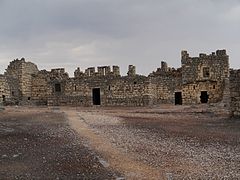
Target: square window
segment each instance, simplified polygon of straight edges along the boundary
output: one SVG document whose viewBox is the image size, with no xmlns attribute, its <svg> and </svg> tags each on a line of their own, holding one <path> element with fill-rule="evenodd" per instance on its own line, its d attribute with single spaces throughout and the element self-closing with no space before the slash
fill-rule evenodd
<svg viewBox="0 0 240 180">
<path fill-rule="evenodd" d="M 55 83 L 55 92 L 61 92 L 61 86 L 58 82 L 56 85 Z"/>
<path fill-rule="evenodd" d="M 208 78 L 210 76 L 210 72 L 209 67 L 204 67 L 203 70 L 203 76 L 204 78 Z"/>
</svg>

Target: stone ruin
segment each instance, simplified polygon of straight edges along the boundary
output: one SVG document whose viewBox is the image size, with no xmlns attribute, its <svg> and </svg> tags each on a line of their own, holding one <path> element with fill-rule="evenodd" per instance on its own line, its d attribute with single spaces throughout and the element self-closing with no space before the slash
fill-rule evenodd
<svg viewBox="0 0 240 180">
<path fill-rule="evenodd" d="M 167 62 L 161 62 L 161 67 L 147 76 L 140 75 L 136 73 L 136 66 L 129 65 L 127 76 L 121 76 L 119 66 L 102 66 L 97 68 L 91 67 L 82 72 L 80 68 L 75 69 L 74 77 L 70 77 L 64 68 L 54 69 L 50 71 L 42 70 L 39 71 L 36 65 L 30 62 L 26 62 L 24 58 L 11 61 L 4 74 L 0 76 L 0 101 L 5 105 L 38 105 L 61 106 L 93 106 L 97 105 L 106 106 L 145 106 L 160 105 L 166 103 L 179 105 L 208 104 L 215 105 L 229 111 L 233 115 L 240 115 L 240 89 L 238 88 L 240 84 L 240 70 L 229 69 L 229 57 L 226 53 L 226 50 L 218 50 L 209 55 L 200 53 L 199 57 L 190 57 L 187 51 L 182 51 L 181 56 L 181 67 L 177 69 L 168 67 Z"/>
</svg>

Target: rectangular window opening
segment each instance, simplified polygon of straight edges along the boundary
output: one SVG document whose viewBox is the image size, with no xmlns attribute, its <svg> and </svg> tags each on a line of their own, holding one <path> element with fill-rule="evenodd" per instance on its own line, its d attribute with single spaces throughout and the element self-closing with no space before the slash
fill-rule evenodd
<svg viewBox="0 0 240 180">
<path fill-rule="evenodd" d="M 55 92 L 61 92 L 61 84 L 60 83 L 56 83 L 55 86 Z"/>
<path fill-rule="evenodd" d="M 204 78 L 208 78 L 210 76 L 210 72 L 209 67 L 204 67 L 203 70 L 203 76 Z"/>
</svg>

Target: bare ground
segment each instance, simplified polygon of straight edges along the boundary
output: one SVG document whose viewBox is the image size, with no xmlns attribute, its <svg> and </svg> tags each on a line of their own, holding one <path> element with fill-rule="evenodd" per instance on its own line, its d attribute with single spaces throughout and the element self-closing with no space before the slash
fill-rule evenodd
<svg viewBox="0 0 240 180">
<path fill-rule="evenodd" d="M 150 108 L 63 108 L 59 110 L 49 109 L 28 109 L 24 108 L 16 109 L 12 108 L 0 113 L 0 179 L 44 179 L 48 178 L 53 179 L 121 179 L 120 177 L 127 179 L 240 179 L 240 118 L 230 119 L 211 113 L 206 106 L 165 106 Z"/>
<path fill-rule="evenodd" d="M 80 179 L 116 179 L 119 174 L 114 172 L 109 168 L 105 168 L 99 161 L 98 154 L 88 148 L 85 144 L 85 140 L 77 135 L 69 126 L 64 114 L 59 112 L 54 112 L 51 110 L 45 109 L 41 110 L 31 109 L 9 109 L 1 113 L 0 120 L 0 179 Z"/>
</svg>

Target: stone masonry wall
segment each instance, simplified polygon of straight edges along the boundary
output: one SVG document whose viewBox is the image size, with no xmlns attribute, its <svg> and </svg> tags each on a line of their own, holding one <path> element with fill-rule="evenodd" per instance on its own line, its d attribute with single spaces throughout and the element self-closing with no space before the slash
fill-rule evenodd
<svg viewBox="0 0 240 180">
<path fill-rule="evenodd" d="M 201 103 L 200 97 L 201 95 L 201 91 L 207 91 L 209 98 L 208 103 L 216 103 L 221 101 L 223 94 L 225 86 L 224 80 L 229 78 L 229 58 L 227 54 L 226 55 L 226 50 L 218 50 L 209 55 L 204 54 L 200 54 L 199 57 L 189 57 L 188 51 L 182 51 L 182 84 L 183 100 L 183 104 L 196 104 Z"/>
<path fill-rule="evenodd" d="M 66 83 L 64 93 L 65 100 L 65 104 L 75 105 L 74 104 L 89 106 L 93 105 L 92 102 L 92 89 L 96 88 L 100 88 L 101 105 L 106 106 L 117 106 L 121 105 L 130 106 L 143 106 L 144 102 L 143 98 L 145 91 L 144 82 L 146 79 L 146 77 L 93 77 L 87 77 L 80 79 L 75 79 L 71 78 Z M 71 99 L 71 101 L 68 100 Z"/>
<path fill-rule="evenodd" d="M 182 90 L 182 69 L 180 68 L 176 70 L 176 69 L 168 67 L 167 63 L 162 61 L 161 64 L 161 68 L 158 68 L 156 72 L 151 73 L 149 76 L 151 78 L 152 88 L 152 93 L 154 97 L 153 99 L 154 103 L 155 104 L 159 104 L 166 103 L 173 104 L 175 100 L 175 92 L 178 92 Z"/>
<path fill-rule="evenodd" d="M 101 66 L 96 68 L 90 67 L 83 71 L 78 67 L 74 73 L 74 77 L 70 78 L 63 68 L 53 69 L 50 71 L 43 70 L 39 72 L 36 65 L 30 62 L 26 62 L 24 58 L 20 60 L 16 59 L 10 63 L 4 75 L 0 75 L 0 101 L 4 100 L 11 104 L 19 104 L 54 105 L 83 106 L 93 106 L 94 102 L 94 96 L 100 96 L 100 106 L 144 106 L 159 105 L 164 103 L 179 104 L 197 104 L 201 103 L 201 91 L 207 91 L 208 103 L 214 103 L 221 110 L 226 109 L 231 105 L 232 114 L 240 115 L 240 93 L 238 88 L 240 83 L 239 79 L 240 75 L 239 71 L 232 70 L 229 80 L 229 58 L 225 50 L 218 50 L 210 55 L 202 54 L 197 57 L 190 57 L 187 51 L 182 51 L 182 60 L 181 58 L 182 67 L 176 69 L 168 67 L 167 62 L 161 62 L 161 67 L 147 76 L 137 75 L 135 66 L 129 64 L 127 76 L 120 76 L 120 70 L 118 66 Z M 101 95 L 94 93 L 95 89 Z"/>
<path fill-rule="evenodd" d="M 17 59 L 11 62 L 6 70 L 5 75 L 10 79 L 14 80 L 16 85 L 18 88 L 19 97 L 19 101 L 25 101 L 29 100 L 30 97 L 31 99 L 32 80 L 32 74 L 36 74 L 38 71 L 38 69 L 36 65 L 30 62 L 26 62 L 24 58 L 23 58 L 20 60 Z"/>
<path fill-rule="evenodd" d="M 11 95 L 10 90 L 10 88 L 8 84 L 6 76 L 2 75 L 0 75 L 0 103 L 3 103 L 3 101 L 8 101 Z"/>
<path fill-rule="evenodd" d="M 58 68 L 60 69 L 53 69 L 49 72 L 45 70 L 38 72 L 38 74 L 32 75 L 32 93 L 31 91 L 32 100 L 36 103 L 34 104 L 44 105 L 48 105 L 46 104 L 53 105 L 59 105 L 58 101 L 60 96 L 64 95 L 65 83 L 69 80 L 69 76 L 68 75 L 63 68 Z M 62 91 L 63 92 L 56 92 L 55 94 L 55 84 L 59 84 Z M 55 103 L 53 102 L 56 101 Z"/>
<path fill-rule="evenodd" d="M 30 62 L 26 62 L 22 64 L 22 79 L 20 81 L 20 87 L 22 94 L 24 100 L 24 98 L 26 99 L 31 98 L 32 81 L 32 75 L 36 74 L 37 72 L 38 74 L 38 69 L 36 65 Z"/>
<path fill-rule="evenodd" d="M 47 98 L 51 96 L 51 92 L 50 85 L 48 82 L 50 81 L 50 73 L 45 70 L 43 70 L 38 73 L 39 74 L 33 75 L 32 76 L 32 86 L 31 93 L 32 100 L 35 104 L 40 105 L 47 105 L 48 100 L 49 99 Z"/>
<path fill-rule="evenodd" d="M 200 104 L 201 102 L 200 95 L 201 97 L 201 91 L 207 91 L 209 98 L 209 103 L 216 103 L 221 101 L 223 95 L 223 91 L 224 87 L 222 83 L 213 81 L 214 82 L 208 81 L 204 82 L 197 82 L 183 85 L 182 89 L 183 95 L 183 103 L 186 104 Z"/>
<path fill-rule="evenodd" d="M 54 83 L 54 81 L 52 78 L 48 83 L 49 89 L 52 89 L 50 98 L 48 98 L 48 104 L 55 105 L 68 105 L 93 106 L 93 92 L 92 92 L 94 88 L 100 88 L 100 93 L 101 105 L 106 106 L 142 106 L 146 105 L 150 103 L 148 89 L 148 85 L 146 82 L 148 78 L 144 76 L 140 76 L 135 74 L 135 68 L 131 65 L 128 70 L 132 72 L 127 76 L 121 77 L 119 73 L 119 67 L 113 65 L 112 72 L 110 67 L 106 66 L 102 67 L 98 67 L 95 73 L 95 68 L 89 68 L 85 70 L 85 73 L 81 72 L 79 67 L 75 72 L 75 78 L 70 78 L 59 80 Z M 60 83 L 62 88 L 60 92 L 55 92 L 53 87 L 56 83 Z M 50 95 L 45 95 L 46 97 Z M 46 81 L 43 82 L 46 84 Z"/>
<path fill-rule="evenodd" d="M 235 115 L 240 116 L 240 87 L 239 89 L 240 85 L 240 70 L 231 70 L 230 73 L 230 88 L 231 104 L 231 110 L 233 115 Z"/>
</svg>

